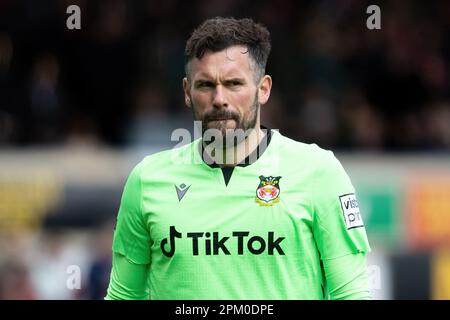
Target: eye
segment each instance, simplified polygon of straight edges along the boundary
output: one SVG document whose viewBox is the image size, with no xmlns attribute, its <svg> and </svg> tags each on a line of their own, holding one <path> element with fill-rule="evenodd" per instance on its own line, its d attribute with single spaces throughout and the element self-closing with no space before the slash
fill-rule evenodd
<svg viewBox="0 0 450 320">
<path fill-rule="evenodd" d="M 196 84 L 197 89 L 198 88 L 213 88 L 214 86 L 215 85 L 211 82 L 207 81 L 201 81 Z"/>
<path fill-rule="evenodd" d="M 231 87 L 235 87 L 240 86 L 243 84 L 241 81 L 237 80 L 230 80 L 226 82 L 226 85 Z"/>
</svg>

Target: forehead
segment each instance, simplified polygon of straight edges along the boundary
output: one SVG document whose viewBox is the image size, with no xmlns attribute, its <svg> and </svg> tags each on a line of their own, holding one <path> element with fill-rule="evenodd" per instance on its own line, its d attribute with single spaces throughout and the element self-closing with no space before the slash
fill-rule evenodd
<svg viewBox="0 0 450 320">
<path fill-rule="evenodd" d="M 203 55 L 201 59 L 195 58 L 190 61 L 189 66 L 191 75 L 193 79 L 207 77 L 207 78 L 226 77 L 250 77 L 252 73 L 251 59 L 249 55 L 248 50 L 245 46 L 233 46 L 217 52 L 212 52 L 208 51 Z"/>
</svg>

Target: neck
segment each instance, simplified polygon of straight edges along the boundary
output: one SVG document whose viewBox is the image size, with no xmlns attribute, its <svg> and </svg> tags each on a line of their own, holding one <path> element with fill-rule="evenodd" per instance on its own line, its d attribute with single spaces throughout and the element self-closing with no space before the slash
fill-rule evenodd
<svg viewBox="0 0 450 320">
<path fill-rule="evenodd" d="M 257 125 L 255 129 L 251 129 L 250 134 L 243 140 L 239 143 L 234 146 L 228 147 L 216 147 L 213 143 L 205 147 L 205 151 L 211 159 L 221 167 L 233 167 L 242 162 L 253 152 L 254 152 L 264 137 L 264 134 L 259 125 Z"/>
</svg>

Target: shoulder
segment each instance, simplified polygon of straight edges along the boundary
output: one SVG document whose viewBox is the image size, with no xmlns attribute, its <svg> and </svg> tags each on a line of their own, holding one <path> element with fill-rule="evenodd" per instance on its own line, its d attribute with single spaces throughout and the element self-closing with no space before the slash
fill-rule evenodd
<svg viewBox="0 0 450 320">
<path fill-rule="evenodd" d="M 335 155 L 333 151 L 322 148 L 315 144 L 308 144 L 299 142 L 280 135 L 283 142 L 279 144 L 286 150 L 283 156 L 287 161 L 282 167 L 295 168 L 295 172 L 302 172 L 307 176 L 316 197 L 334 197 L 348 193 L 354 192 L 350 178 L 340 161 Z"/>
<path fill-rule="evenodd" d="M 198 142 L 198 139 L 190 143 L 179 147 L 175 147 L 171 149 L 160 151 L 152 154 L 145 157 L 134 167 L 133 171 L 140 176 L 142 175 L 149 176 L 160 175 L 168 173 L 176 167 L 183 164 L 190 163 L 191 158 L 192 160 L 193 152 Z"/>
</svg>

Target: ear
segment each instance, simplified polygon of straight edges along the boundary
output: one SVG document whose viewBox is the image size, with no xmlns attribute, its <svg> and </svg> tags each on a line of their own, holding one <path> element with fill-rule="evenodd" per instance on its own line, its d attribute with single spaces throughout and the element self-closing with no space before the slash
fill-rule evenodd
<svg viewBox="0 0 450 320">
<path fill-rule="evenodd" d="M 183 89 L 184 93 L 185 103 L 187 107 L 191 108 L 192 104 L 190 92 L 190 84 L 187 78 L 185 78 L 187 77 L 183 78 Z"/>
<path fill-rule="evenodd" d="M 272 85 L 272 79 L 269 75 L 265 75 L 261 80 L 259 84 L 258 102 L 262 105 L 264 105 L 268 100 L 269 99 Z"/>
</svg>

